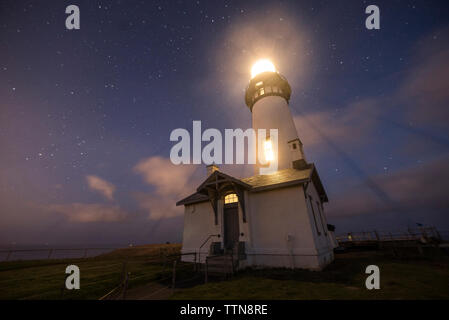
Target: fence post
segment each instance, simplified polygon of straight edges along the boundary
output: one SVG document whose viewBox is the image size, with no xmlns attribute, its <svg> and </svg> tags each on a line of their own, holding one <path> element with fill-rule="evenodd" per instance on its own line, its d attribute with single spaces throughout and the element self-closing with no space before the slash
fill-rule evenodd
<svg viewBox="0 0 449 320">
<path fill-rule="evenodd" d="M 126 271 L 127 267 L 127 263 L 126 260 L 123 264 L 122 271 L 122 283 L 124 283 L 126 279 Z"/>
<path fill-rule="evenodd" d="M 205 267 L 205 283 L 209 282 L 208 281 L 208 260 L 206 256 Z"/>
<path fill-rule="evenodd" d="M 130 272 L 126 273 L 124 284 L 123 293 L 122 299 L 125 300 L 126 298 L 126 293 L 128 285 L 129 277 L 130 273 L 128 273 Z"/>
<path fill-rule="evenodd" d="M 175 286 L 176 276 L 176 270 L 177 260 L 175 259 L 174 261 L 172 275 L 172 288 L 174 291 Z"/>
<path fill-rule="evenodd" d="M 53 249 L 49 249 L 49 253 L 47 259 L 50 259 L 51 255 L 52 255 Z"/>
<path fill-rule="evenodd" d="M 420 255 L 424 255 L 423 248 L 422 249 L 422 245 L 418 240 L 417 247 L 418 251 Z"/>
<path fill-rule="evenodd" d="M 194 272 L 197 272 L 197 254 L 195 250 L 194 257 L 195 260 L 194 261 Z"/>
<path fill-rule="evenodd" d="M 441 236 L 436 227 L 433 228 L 437 239 L 440 240 L 441 240 Z"/>
</svg>

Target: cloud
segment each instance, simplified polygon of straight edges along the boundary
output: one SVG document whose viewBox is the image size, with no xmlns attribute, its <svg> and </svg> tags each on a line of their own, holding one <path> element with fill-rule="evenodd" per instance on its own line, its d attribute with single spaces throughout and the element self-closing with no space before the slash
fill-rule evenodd
<svg viewBox="0 0 449 320">
<path fill-rule="evenodd" d="M 178 195 L 183 193 L 188 182 L 191 177 L 196 170 L 196 166 L 190 165 L 174 165 L 168 158 L 164 158 L 159 156 L 155 156 L 143 160 L 138 163 L 133 170 L 139 174 L 141 174 L 146 182 L 156 187 L 156 192 L 160 195 L 170 195 L 174 194 Z"/>
<path fill-rule="evenodd" d="M 360 184 L 347 189 L 342 193 L 334 198 L 328 205 L 328 214 L 331 216 L 346 216 L 367 214 L 374 213 L 389 213 L 393 212 L 406 214 L 412 211 L 420 210 L 424 212 L 449 208 L 449 199 L 447 196 L 447 191 L 449 187 L 449 157 L 446 156 L 428 163 L 398 171 L 390 174 L 376 176 L 372 179 L 389 197 L 388 202 L 372 193 L 364 184 Z"/>
<path fill-rule="evenodd" d="M 449 33 L 449 27 L 447 27 L 432 33 L 418 42 L 418 46 L 415 49 L 416 53 L 412 60 L 412 66 L 407 73 L 405 78 L 398 91 L 397 95 L 397 99 L 405 104 L 407 119 L 415 123 L 434 126 L 441 126 L 448 129 L 449 123 L 449 110 L 448 106 L 449 96 L 449 56 L 449 44 L 447 36 Z"/>
<path fill-rule="evenodd" d="M 153 194 L 148 194 L 140 192 L 135 194 L 135 196 L 141 208 L 149 212 L 149 218 L 152 220 L 156 220 L 164 218 L 171 218 L 183 215 L 183 208 L 175 205 L 182 197 L 179 197 L 173 194 L 173 195 L 158 196 Z M 195 192 L 194 191 L 193 185 L 191 192 Z"/>
<path fill-rule="evenodd" d="M 314 112 L 295 116 L 294 121 L 300 137 L 306 148 L 320 149 L 323 147 L 328 147 L 325 138 L 329 138 L 334 142 L 340 145 L 366 145 L 378 123 L 378 115 L 380 114 L 379 101 L 375 99 L 365 99 L 360 101 L 354 102 L 345 107 L 329 111 Z"/>
<path fill-rule="evenodd" d="M 435 31 L 416 43 L 410 65 L 403 74 L 397 88 L 384 96 L 369 97 L 359 101 L 353 101 L 344 107 L 335 109 L 328 106 L 324 111 L 312 112 L 296 115 L 294 119 L 299 135 L 305 146 L 306 152 L 308 148 L 321 151 L 329 147 L 329 140 L 344 148 L 363 147 L 371 142 L 375 143 L 376 134 L 382 125 L 387 125 L 401 132 L 412 135 L 414 139 L 407 139 L 401 147 L 409 157 L 410 152 L 423 152 L 416 145 L 418 141 L 423 148 L 430 149 L 436 146 L 448 147 L 447 130 L 449 126 L 449 110 L 447 106 L 449 98 L 449 42 L 441 40 L 449 35 L 449 27 Z M 429 141 L 435 142 L 429 145 Z"/>
<path fill-rule="evenodd" d="M 67 216 L 70 221 L 77 222 L 85 223 L 92 222 L 113 222 L 122 221 L 126 219 L 126 212 L 116 205 L 92 204 L 74 203 L 69 204 L 55 204 L 47 206 L 46 210 L 61 213 Z"/>
<path fill-rule="evenodd" d="M 143 209 L 148 210 L 150 219 L 157 219 L 182 215 L 182 208 L 176 207 L 176 202 L 189 193 L 194 191 L 198 183 L 198 178 L 194 175 L 198 166 L 190 165 L 175 165 L 171 163 L 170 159 L 157 156 L 154 156 L 140 161 L 134 168 L 134 171 L 142 176 L 146 183 L 147 183 L 155 188 L 154 194 L 137 193 L 136 198 Z"/>
<path fill-rule="evenodd" d="M 110 183 L 99 177 L 92 175 L 87 175 L 86 178 L 89 188 L 100 193 L 106 198 L 110 200 L 113 200 L 113 195 L 115 191 L 115 186 L 111 183 Z"/>
</svg>

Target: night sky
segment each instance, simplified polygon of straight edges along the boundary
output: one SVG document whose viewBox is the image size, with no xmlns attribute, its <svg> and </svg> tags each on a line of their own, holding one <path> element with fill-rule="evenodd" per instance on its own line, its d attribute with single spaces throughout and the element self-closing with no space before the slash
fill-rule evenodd
<svg viewBox="0 0 449 320">
<path fill-rule="evenodd" d="M 403 230 L 419 223 L 449 230 L 449 7 L 446 1 L 161 1 L 34 1 L 4 0 L 0 3 L 0 244 L 138 244 L 182 240 L 182 208 L 175 207 L 176 201 L 193 192 L 206 175 L 205 165 L 173 166 L 169 160 L 171 130 L 178 128 L 192 129 L 192 120 L 201 120 L 203 128 L 251 128 L 251 114 L 244 102 L 244 91 L 250 78 L 251 65 L 259 58 L 269 58 L 292 86 L 291 110 L 308 160 L 315 163 L 329 197 L 325 210 L 329 222 L 336 225 L 336 233 L 367 230 Z M 71 4 L 80 6 L 81 30 L 67 30 L 65 8 Z M 367 30 L 365 8 L 372 3 L 380 7 L 380 30 Z M 221 167 L 223 171 L 239 177 L 252 175 L 251 167 L 234 165 Z"/>
</svg>

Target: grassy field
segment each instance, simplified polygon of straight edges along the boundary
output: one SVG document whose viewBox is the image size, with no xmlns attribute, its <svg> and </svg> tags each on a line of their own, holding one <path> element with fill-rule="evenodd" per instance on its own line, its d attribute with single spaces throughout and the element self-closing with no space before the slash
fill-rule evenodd
<svg viewBox="0 0 449 320">
<path fill-rule="evenodd" d="M 449 260 L 443 256 L 438 259 L 421 258 L 403 259 L 386 256 L 384 252 L 355 252 L 336 255 L 336 260 L 323 271 L 317 272 L 298 270 L 276 269 L 254 270 L 249 269 L 240 272 L 228 281 L 211 281 L 205 285 L 200 281 L 188 287 L 176 289 L 173 295 L 163 296 L 173 299 L 449 299 Z M 179 252 L 180 245 L 150 245 L 126 249 L 121 249 L 95 258 L 81 259 L 4 262 L 0 263 L 0 299 L 98 299 L 119 284 L 123 274 L 123 263 L 127 261 L 127 271 L 131 273 L 129 285 L 130 292 L 148 294 L 145 289 L 149 283 L 157 283 L 166 287 L 171 281 L 171 263 L 164 269 L 162 255 Z M 80 267 L 81 277 L 81 290 L 62 290 L 65 277 L 65 267 L 71 263 Z M 365 285 L 365 267 L 373 263 L 380 268 L 381 290 L 366 290 Z M 180 282 L 193 274 L 189 266 L 189 272 L 178 272 L 177 278 Z"/>
<path fill-rule="evenodd" d="M 449 262 L 445 259 L 432 260 L 424 259 L 395 259 L 391 257 L 386 257 L 383 253 L 369 252 L 355 252 L 336 255 L 335 261 L 322 272 L 317 272 L 301 270 L 274 269 L 256 270 L 246 270 L 238 274 L 230 281 L 213 282 L 178 291 L 170 298 L 175 299 L 306 299 L 449 299 Z M 380 290 L 367 290 L 365 286 L 366 275 L 365 268 L 372 263 L 380 267 Z"/>
<path fill-rule="evenodd" d="M 118 285 L 122 279 L 124 262 L 126 261 L 126 270 L 130 273 L 129 289 L 161 278 L 163 267 L 161 256 L 179 251 L 181 245 L 148 245 L 131 248 L 121 249 L 94 258 L 80 259 L 46 260 L 0 262 L 0 300 L 13 299 L 98 299 Z M 65 268 L 72 263 L 80 267 L 80 290 L 62 290 L 65 283 Z"/>
</svg>

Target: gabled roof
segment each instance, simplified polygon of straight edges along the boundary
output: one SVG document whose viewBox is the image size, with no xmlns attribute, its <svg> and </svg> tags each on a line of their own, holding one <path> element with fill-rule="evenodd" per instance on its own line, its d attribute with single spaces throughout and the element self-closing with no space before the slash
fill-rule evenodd
<svg viewBox="0 0 449 320">
<path fill-rule="evenodd" d="M 205 181 L 197 188 L 197 192 L 201 192 L 207 186 L 219 184 L 225 182 L 231 182 L 236 184 L 246 189 L 250 189 L 252 187 L 241 180 L 240 180 L 217 170 L 218 171 L 215 171 L 207 177 Z"/>
<path fill-rule="evenodd" d="M 240 179 L 236 178 L 219 171 L 215 171 L 197 188 L 197 192 L 183 199 L 176 203 L 177 206 L 208 201 L 209 197 L 206 195 L 205 188 L 221 183 L 230 182 L 235 183 L 244 189 L 253 192 L 266 191 L 286 187 L 307 183 L 312 181 L 315 186 L 318 193 L 323 202 L 327 202 L 328 198 L 317 172 L 317 171 L 313 163 L 302 169 L 298 169 L 290 168 L 277 171 L 275 173 L 264 175 L 255 175 L 251 177 Z"/>
<path fill-rule="evenodd" d="M 185 205 L 209 201 L 209 199 L 207 195 L 202 194 L 198 193 L 194 193 L 185 198 L 181 200 L 176 203 L 176 206 Z"/>
</svg>

